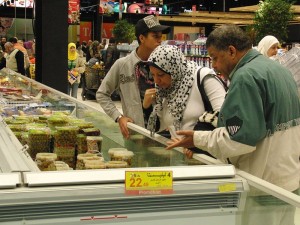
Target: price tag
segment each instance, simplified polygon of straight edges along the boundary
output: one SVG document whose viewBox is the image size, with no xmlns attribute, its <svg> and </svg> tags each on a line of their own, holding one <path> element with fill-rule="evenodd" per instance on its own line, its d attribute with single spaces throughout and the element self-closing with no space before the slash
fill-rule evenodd
<svg viewBox="0 0 300 225">
<path fill-rule="evenodd" d="M 173 175 L 172 171 L 125 171 L 125 192 L 126 194 L 135 195 L 150 195 L 169 194 L 173 193 Z"/>
<path fill-rule="evenodd" d="M 225 184 L 219 185 L 219 192 L 225 192 L 236 191 L 236 184 L 234 183 L 229 183 Z"/>
</svg>

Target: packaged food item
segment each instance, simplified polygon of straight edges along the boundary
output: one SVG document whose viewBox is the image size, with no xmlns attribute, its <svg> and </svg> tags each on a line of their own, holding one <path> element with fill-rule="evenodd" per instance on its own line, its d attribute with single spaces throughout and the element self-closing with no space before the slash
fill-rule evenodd
<svg viewBox="0 0 300 225">
<path fill-rule="evenodd" d="M 40 128 L 45 128 L 48 126 L 44 123 L 40 123 L 39 122 L 35 123 L 30 123 L 25 125 L 25 130 L 27 130 L 27 131 L 31 129 Z"/>
<path fill-rule="evenodd" d="M 75 126 L 65 126 L 63 127 L 56 127 L 56 130 L 54 138 L 55 139 L 55 143 L 59 144 L 61 146 L 75 146 L 77 141 L 77 136 L 79 128 Z"/>
<path fill-rule="evenodd" d="M 99 136 L 88 136 L 86 137 L 87 145 L 87 151 L 90 152 L 98 151 L 101 152 L 101 150 L 102 142 L 103 138 Z"/>
<path fill-rule="evenodd" d="M 78 154 L 77 156 L 76 169 L 78 170 L 82 170 L 86 169 L 86 163 L 91 164 L 103 164 L 104 162 L 104 158 L 102 157 L 97 156 L 96 154 L 89 153 L 86 153 L 82 154 Z M 88 162 L 91 161 L 90 163 Z"/>
<path fill-rule="evenodd" d="M 24 124 L 8 124 L 8 127 L 12 130 L 10 131 L 17 132 L 25 131 L 26 125 Z"/>
<path fill-rule="evenodd" d="M 100 136 L 100 132 L 101 133 L 99 129 L 95 128 L 85 128 L 87 129 L 82 129 L 81 132 L 87 136 Z"/>
<path fill-rule="evenodd" d="M 115 152 L 120 151 L 129 151 L 125 148 L 110 148 L 108 151 L 108 153 L 110 157 L 111 160 L 114 160 L 112 159 Z"/>
<path fill-rule="evenodd" d="M 51 137 L 51 133 L 49 128 L 35 128 L 37 129 L 32 129 L 28 130 L 28 143 L 29 149 L 28 151 L 30 155 L 34 160 L 35 158 L 37 153 L 44 152 L 50 152 L 50 145 Z"/>
<path fill-rule="evenodd" d="M 78 134 L 77 137 L 77 153 L 80 154 L 86 153 L 88 149 L 87 148 L 87 143 L 86 136 L 83 134 Z"/>
<path fill-rule="evenodd" d="M 84 133 L 80 131 L 82 131 L 82 129 L 93 128 L 94 128 L 94 126 L 92 122 L 86 122 L 86 121 L 82 119 L 73 118 L 69 120 L 69 124 L 72 126 L 76 126 L 79 127 L 80 133 Z"/>
<path fill-rule="evenodd" d="M 123 161 L 109 161 L 106 163 L 106 167 L 107 169 L 120 168 L 127 168 L 128 166 L 127 162 Z"/>
<path fill-rule="evenodd" d="M 50 165 L 54 163 L 56 161 L 57 157 L 57 155 L 53 153 L 37 153 L 36 156 L 36 163 L 40 170 L 42 171 L 46 171 L 50 170 Z"/>
<path fill-rule="evenodd" d="M 72 168 L 70 168 L 68 164 L 62 161 L 54 161 L 54 163 L 50 164 L 48 168 L 49 168 L 49 171 L 59 171 L 72 170 Z"/>
<path fill-rule="evenodd" d="M 56 129 L 54 128 L 59 127 L 66 126 L 68 124 L 68 120 L 67 116 L 63 115 L 53 115 L 51 116 L 47 119 L 48 125 L 51 129 Z"/>
<path fill-rule="evenodd" d="M 131 166 L 132 164 L 132 159 L 134 155 L 135 154 L 131 151 L 116 151 L 115 153 L 114 151 L 113 157 L 112 157 L 114 161 L 123 161 L 127 162 L 128 166 Z"/>
<path fill-rule="evenodd" d="M 84 165 L 85 169 L 105 169 L 106 167 L 106 165 L 104 161 L 98 160 L 84 160 Z"/>
<path fill-rule="evenodd" d="M 75 166 L 75 146 L 61 146 L 56 144 L 54 147 L 54 153 L 57 154 L 58 159 L 59 161 L 63 161 L 69 165 L 69 167 L 74 168 Z"/>
</svg>

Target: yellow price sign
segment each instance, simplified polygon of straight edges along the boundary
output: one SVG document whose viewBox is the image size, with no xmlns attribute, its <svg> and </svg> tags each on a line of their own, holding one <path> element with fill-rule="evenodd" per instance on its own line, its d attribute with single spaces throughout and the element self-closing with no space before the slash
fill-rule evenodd
<svg viewBox="0 0 300 225">
<path fill-rule="evenodd" d="M 173 175 L 172 171 L 125 171 L 125 192 L 126 194 L 137 195 L 150 195 L 165 194 L 169 194 L 173 193 Z"/>
<path fill-rule="evenodd" d="M 219 185 L 219 192 L 227 192 L 236 191 L 236 184 L 234 183 L 227 183 L 225 184 Z"/>
</svg>

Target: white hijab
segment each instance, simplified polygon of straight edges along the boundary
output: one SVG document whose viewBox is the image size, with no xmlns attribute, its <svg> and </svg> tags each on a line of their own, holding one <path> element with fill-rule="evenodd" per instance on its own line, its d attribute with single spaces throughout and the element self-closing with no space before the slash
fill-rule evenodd
<svg viewBox="0 0 300 225">
<path fill-rule="evenodd" d="M 279 42 L 277 38 L 273 36 L 269 35 L 266 36 L 262 39 L 261 40 L 258 45 L 257 48 L 258 51 L 262 54 L 267 57 L 270 57 L 267 54 L 267 53 L 271 46 L 277 43 L 278 45 L 279 43 Z"/>
</svg>

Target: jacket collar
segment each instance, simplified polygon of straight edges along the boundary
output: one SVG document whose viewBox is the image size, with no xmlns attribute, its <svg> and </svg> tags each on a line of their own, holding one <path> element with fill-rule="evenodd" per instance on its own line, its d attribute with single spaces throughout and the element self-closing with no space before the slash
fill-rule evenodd
<svg viewBox="0 0 300 225">
<path fill-rule="evenodd" d="M 229 79 L 231 80 L 233 76 L 236 71 L 237 70 L 242 67 L 249 62 L 258 56 L 261 55 L 258 51 L 254 49 L 250 49 L 239 61 L 231 73 L 230 72 Z"/>
</svg>

